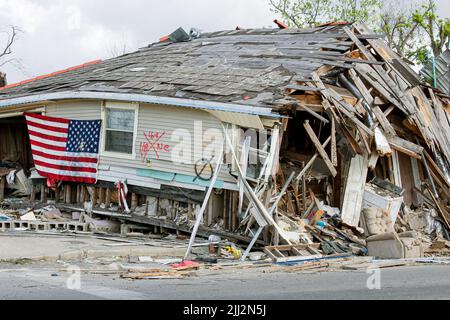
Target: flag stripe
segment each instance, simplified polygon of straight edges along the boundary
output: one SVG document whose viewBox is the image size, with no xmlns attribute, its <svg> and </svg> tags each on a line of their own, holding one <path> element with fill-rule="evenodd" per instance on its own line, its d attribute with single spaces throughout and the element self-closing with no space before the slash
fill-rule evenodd
<svg viewBox="0 0 450 320">
<path fill-rule="evenodd" d="M 45 139 L 32 135 L 30 135 L 30 139 L 31 141 L 45 144 L 50 145 L 57 147 L 61 147 L 65 149 L 67 144 L 66 142 L 53 141 L 52 139 Z"/>
<path fill-rule="evenodd" d="M 26 113 L 25 116 L 35 119 L 35 121 L 43 124 L 50 123 L 56 123 L 53 125 L 58 126 L 58 123 L 62 128 L 65 124 L 66 128 L 70 122 L 70 120 L 62 118 L 59 118 L 44 116 L 38 114 L 34 114 Z"/>
<path fill-rule="evenodd" d="M 66 157 L 83 158 L 98 159 L 98 155 L 97 154 L 89 153 L 76 153 L 64 151 L 47 150 L 47 149 L 37 146 L 32 146 L 33 153 L 35 151 L 45 152 L 43 153 L 51 152 L 53 155 L 58 156 Z"/>
<path fill-rule="evenodd" d="M 32 146 L 36 146 L 52 150 L 59 151 L 64 151 L 67 149 L 64 147 L 60 147 L 47 144 L 39 142 L 32 140 L 30 141 Z"/>
<path fill-rule="evenodd" d="M 50 173 L 43 171 L 38 168 L 37 169 L 38 174 L 42 176 L 43 177 L 47 177 L 51 176 L 53 180 L 54 179 L 58 181 L 74 182 L 78 183 L 95 184 L 97 180 L 96 177 L 82 177 L 78 176 L 64 175 L 52 173 Z"/>
<path fill-rule="evenodd" d="M 88 172 L 78 172 L 68 171 L 50 168 L 44 166 L 38 165 L 36 165 L 36 167 L 39 171 L 44 172 L 48 174 L 66 176 L 73 176 L 79 178 L 96 178 L 96 174 Z M 47 176 L 45 175 L 40 174 L 45 177 Z"/>
<path fill-rule="evenodd" d="M 36 165 L 43 166 L 48 168 L 60 170 L 65 171 L 82 172 L 95 173 L 97 172 L 96 168 L 84 167 L 71 166 L 67 166 L 45 162 L 35 159 L 34 161 Z"/>
<path fill-rule="evenodd" d="M 72 167 L 88 168 L 92 168 L 96 169 L 97 167 L 97 163 L 88 163 L 72 161 L 57 160 L 51 159 L 34 154 L 33 155 L 33 156 L 36 161 L 45 162 L 54 165 Z"/>
<path fill-rule="evenodd" d="M 67 137 L 68 132 L 68 128 L 66 129 L 48 126 L 43 125 L 34 123 L 29 121 L 27 121 L 28 126 L 29 130 L 41 132 L 49 135 L 61 137 Z"/>
<path fill-rule="evenodd" d="M 44 139 L 45 139 L 62 142 L 67 142 L 67 138 L 65 137 L 57 137 L 52 135 L 48 135 L 41 132 L 37 132 L 35 131 L 29 130 L 29 134 L 33 136 L 38 137 Z"/>
<path fill-rule="evenodd" d="M 91 164 L 97 164 L 98 162 L 98 158 L 91 158 L 87 157 L 85 158 L 81 157 L 77 157 L 63 156 L 53 155 L 43 152 L 37 150 L 33 150 L 33 156 L 36 156 L 54 160 L 65 161 L 72 162 L 79 161 L 86 164 L 86 165 Z"/>
<path fill-rule="evenodd" d="M 32 120 L 27 120 L 27 123 L 29 127 L 37 128 L 50 132 L 50 134 L 52 134 L 56 132 L 67 134 L 69 131 L 69 127 L 65 128 L 55 127 L 51 125 L 47 125 L 31 121 Z"/>
</svg>

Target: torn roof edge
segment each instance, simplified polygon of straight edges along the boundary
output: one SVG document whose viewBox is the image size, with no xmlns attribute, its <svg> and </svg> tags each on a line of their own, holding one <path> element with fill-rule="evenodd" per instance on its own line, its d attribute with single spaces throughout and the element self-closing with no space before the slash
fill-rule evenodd
<svg viewBox="0 0 450 320">
<path fill-rule="evenodd" d="M 188 108 L 220 111 L 247 114 L 277 118 L 284 118 L 279 114 L 273 113 L 273 108 L 249 106 L 244 105 L 210 101 L 204 101 L 188 99 L 155 96 L 139 94 L 104 92 L 78 91 L 74 92 L 70 91 L 64 92 L 57 92 L 23 96 L 23 97 L 0 100 L 0 109 L 5 108 L 48 101 L 57 100 L 82 99 L 108 100 L 123 101 L 154 104 L 169 105 Z"/>
</svg>

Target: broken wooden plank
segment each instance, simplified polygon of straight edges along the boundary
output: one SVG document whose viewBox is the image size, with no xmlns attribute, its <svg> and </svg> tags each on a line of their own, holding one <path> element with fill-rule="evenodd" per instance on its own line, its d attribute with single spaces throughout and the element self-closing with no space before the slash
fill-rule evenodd
<svg viewBox="0 0 450 320">
<path fill-rule="evenodd" d="M 352 80 L 355 84 L 359 91 L 366 101 L 369 106 L 373 105 L 374 99 L 369 91 L 362 81 L 358 76 L 354 70 L 353 69 L 349 71 L 349 74 Z"/>
<path fill-rule="evenodd" d="M 368 170 L 368 157 L 356 155 L 351 161 L 347 177 L 344 199 L 341 212 L 342 212 L 342 221 L 351 226 L 358 227 L 359 223 L 365 188 Z"/>
<path fill-rule="evenodd" d="M 334 178 L 335 177 L 337 176 L 337 171 L 333 165 L 327 153 L 320 142 L 309 123 L 309 121 L 305 121 L 304 126 L 308 134 L 316 148 L 322 158 L 329 169 Z"/>
<path fill-rule="evenodd" d="M 392 126 L 389 121 L 386 117 L 384 113 L 382 111 L 378 106 L 372 107 L 372 109 L 375 116 L 383 129 L 388 135 L 395 136 L 397 135 L 395 130 Z"/>
<path fill-rule="evenodd" d="M 450 224 L 449 219 L 450 221 L 450 216 L 446 209 L 445 208 L 439 200 L 430 189 L 427 185 L 427 190 L 429 193 L 431 197 L 431 198 L 435 204 L 437 210 L 444 221 L 448 230 L 450 230 Z"/>
<path fill-rule="evenodd" d="M 336 121 L 333 117 L 332 119 L 331 138 L 331 159 L 333 166 L 337 167 L 338 165 L 337 145 L 336 130 Z"/>
<path fill-rule="evenodd" d="M 374 135 L 373 131 L 369 128 L 363 123 L 359 120 L 355 114 L 352 114 L 349 112 L 339 104 L 338 103 L 334 103 L 334 104 L 338 109 L 341 112 L 352 122 L 359 128 L 362 130 L 371 137 L 375 136 Z"/>
<path fill-rule="evenodd" d="M 440 169 L 430 155 L 424 150 L 424 152 L 423 153 L 426 158 L 427 162 L 431 165 L 432 168 L 431 172 L 434 177 L 435 175 L 435 178 L 436 180 L 441 182 L 441 186 L 443 184 L 447 186 L 447 188 L 450 188 L 450 182 L 446 179 L 444 175 Z"/>
<path fill-rule="evenodd" d="M 389 144 L 390 144 L 392 148 L 411 157 L 421 160 L 422 158 L 421 154 L 424 150 L 423 147 L 401 138 L 397 136 L 395 137 L 388 137 Z"/>
<path fill-rule="evenodd" d="M 301 103 L 299 103 L 300 108 L 318 119 L 326 124 L 328 124 L 330 121 L 317 113 L 305 105 Z"/>
<path fill-rule="evenodd" d="M 272 246 L 268 246 L 264 248 L 264 252 L 275 262 L 279 263 L 280 262 L 300 261 L 307 260 L 312 260 L 322 258 L 322 254 L 318 250 L 320 244 L 313 244 L 309 245 L 303 244 L 298 245 L 292 245 Z"/>
</svg>

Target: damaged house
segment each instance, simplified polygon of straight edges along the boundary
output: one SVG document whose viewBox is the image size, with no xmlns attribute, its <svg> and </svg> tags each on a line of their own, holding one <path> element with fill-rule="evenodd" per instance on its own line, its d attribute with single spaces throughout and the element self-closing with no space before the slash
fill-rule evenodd
<svg viewBox="0 0 450 320">
<path fill-rule="evenodd" d="M 411 239 L 411 254 L 423 256 L 421 240 L 415 235 L 396 236 L 407 231 L 422 231 L 431 239 L 449 238 L 450 160 L 450 97 L 424 84 L 416 73 L 375 34 L 362 24 L 333 23 L 310 29 L 250 29 L 186 35 L 179 30 L 166 39 L 135 52 L 104 61 L 97 61 L 20 83 L 0 88 L 0 163 L 3 189 L 7 173 L 23 169 L 31 181 L 29 198 L 33 201 L 54 201 L 61 209 L 78 210 L 90 202 L 89 214 L 118 220 L 135 230 L 146 227 L 152 230 L 190 233 L 198 216 L 198 236 L 207 237 L 215 235 L 253 245 L 306 245 L 309 251 L 294 249 L 295 254 L 331 254 L 345 251 L 345 243 L 367 248 L 382 257 L 382 243 L 392 241 L 400 246 L 398 257 L 407 257 L 406 238 Z M 85 121 L 102 120 L 94 182 L 63 181 L 49 184 L 44 173 L 49 170 L 31 146 L 25 115 Z M 427 218 L 440 227 L 427 232 L 414 227 L 411 221 L 425 212 L 433 213 Z M 267 247 L 267 253 L 275 259 L 287 258 L 283 248 Z M 58 151 L 57 144 L 50 146 L 43 141 L 37 147 Z M 41 138 L 45 140 L 45 129 L 39 126 Z M 374 231 L 374 225 L 387 227 Z M 389 231 L 391 236 L 379 237 Z"/>
</svg>

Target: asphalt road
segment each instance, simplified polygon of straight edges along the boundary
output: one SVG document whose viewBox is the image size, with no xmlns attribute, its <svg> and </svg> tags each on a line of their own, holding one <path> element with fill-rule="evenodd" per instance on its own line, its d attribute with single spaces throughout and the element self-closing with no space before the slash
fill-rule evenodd
<svg viewBox="0 0 450 320">
<path fill-rule="evenodd" d="M 315 272 L 293 273 L 264 273 L 260 270 L 209 271 L 201 276 L 184 279 L 146 280 L 126 280 L 112 275 L 80 275 L 80 290 L 69 290 L 66 283 L 76 283 L 68 274 L 60 271 L 61 265 L 40 265 L 10 266 L 0 265 L 0 299 L 63 300 L 83 299 L 88 300 L 108 299 L 129 300 L 177 300 L 184 299 L 205 300 L 239 300 L 243 299 L 252 300 L 267 299 L 272 300 L 327 299 L 450 299 L 450 266 L 428 265 L 413 267 L 403 267 L 382 269 L 380 275 L 381 289 L 368 290 L 367 281 L 371 275 L 363 271 Z"/>
</svg>

